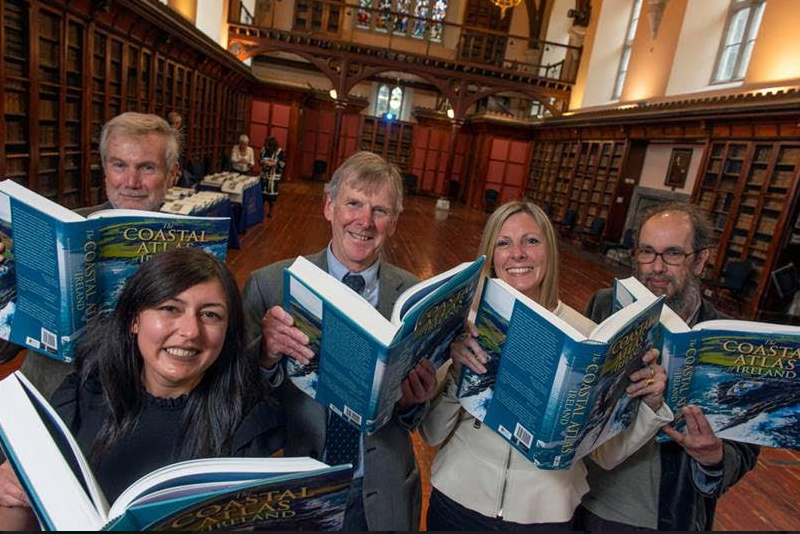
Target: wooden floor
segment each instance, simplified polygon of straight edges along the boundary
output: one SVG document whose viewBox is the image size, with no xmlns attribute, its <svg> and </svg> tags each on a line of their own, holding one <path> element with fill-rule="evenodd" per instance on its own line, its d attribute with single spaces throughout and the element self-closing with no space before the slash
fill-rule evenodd
<svg viewBox="0 0 800 534">
<path fill-rule="evenodd" d="M 395 235 L 386 248 L 387 260 L 421 277 L 425 278 L 474 257 L 487 214 L 460 206 L 452 206 L 446 217 L 436 216 L 435 199 L 413 196 L 408 198 Z M 256 268 L 286 257 L 316 252 L 327 244 L 331 231 L 322 214 L 322 185 L 314 182 L 284 183 L 272 218 L 250 229 L 240 238 L 242 249 L 229 251 L 228 262 L 241 286 L 249 272 Z M 800 524 L 800 452 L 764 448 L 755 470 L 720 500 L 714 530 L 793 530 Z M 571 243 L 565 241 L 560 244 L 561 264 L 561 300 L 581 311 L 595 290 L 608 286 L 615 276 L 629 276 L 629 269 L 607 261 L 598 255 L 576 249 Z M 425 445 L 415 434 L 414 443 L 423 472 L 424 490 L 423 508 L 427 503 L 429 470 L 435 450 Z M 0 367 L 0 378 L 21 365 L 22 356 Z"/>
</svg>

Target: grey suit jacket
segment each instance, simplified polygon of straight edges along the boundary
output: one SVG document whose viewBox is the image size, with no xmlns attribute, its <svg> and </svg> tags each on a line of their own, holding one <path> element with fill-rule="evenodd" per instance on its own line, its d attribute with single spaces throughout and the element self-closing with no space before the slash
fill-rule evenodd
<svg viewBox="0 0 800 534">
<path fill-rule="evenodd" d="M 363 495 L 365 513 L 370 530 L 394 531 L 418 530 L 421 504 L 421 489 L 418 468 L 409 434 L 410 426 L 402 422 L 396 414 L 391 421 L 373 434 L 364 436 L 364 462 Z M 290 381 L 286 381 L 276 390 L 287 414 L 287 442 L 284 452 L 285 456 L 308 456 L 320 459 L 324 449 L 327 412 L 323 406 L 297 388 Z M 248 277 L 243 293 L 246 315 L 248 350 L 256 357 L 261 353 L 261 319 L 266 311 L 274 305 L 283 305 L 283 270 L 294 262 L 293 258 L 275 263 L 255 271 Z M 379 269 L 380 290 L 377 310 L 388 319 L 399 295 L 418 280 L 413 275 L 384 261 Z M 327 272 L 326 249 L 306 258 Z"/>
</svg>

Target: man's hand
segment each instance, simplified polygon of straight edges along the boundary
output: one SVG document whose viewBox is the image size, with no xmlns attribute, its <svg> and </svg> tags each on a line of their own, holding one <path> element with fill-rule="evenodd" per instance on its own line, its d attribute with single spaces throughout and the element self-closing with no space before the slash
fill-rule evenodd
<svg viewBox="0 0 800 534">
<path fill-rule="evenodd" d="M 308 337 L 297 328 L 293 326 L 293 318 L 280 307 L 276 305 L 269 309 L 262 318 L 262 352 L 260 360 L 261 367 L 270 368 L 280 361 L 282 357 L 286 355 L 293 358 L 303 365 L 307 365 L 314 356 L 314 352 L 308 347 L 309 341 Z"/>
<path fill-rule="evenodd" d="M 401 387 L 402 395 L 397 404 L 399 411 L 402 413 L 406 412 L 414 406 L 425 402 L 431 399 L 436 389 L 437 382 L 435 369 L 429 360 L 423 360 L 415 367 L 401 383 Z"/>
<path fill-rule="evenodd" d="M 646 403 L 654 412 L 660 408 L 663 402 L 663 393 L 665 389 L 667 379 L 665 371 L 663 367 L 656 363 L 659 353 L 658 349 L 651 349 L 643 356 L 642 360 L 644 367 L 630 375 L 631 384 L 626 389 L 627 394 L 632 397 L 642 397 L 642 402 Z"/>
<path fill-rule="evenodd" d="M 30 508 L 30 504 L 9 463 L 6 460 L 0 467 L 0 506 L 15 508 L 24 507 Z"/>
<path fill-rule="evenodd" d="M 667 425 L 661 429 L 676 442 L 683 447 L 685 451 L 701 465 L 708 466 L 719 464 L 723 459 L 723 441 L 715 435 L 708 421 L 697 406 L 690 405 L 683 408 L 682 411 L 686 421 L 686 429 L 684 434 Z"/>
<path fill-rule="evenodd" d="M 457 379 L 460 375 L 462 365 L 467 365 L 470 369 L 479 374 L 483 374 L 487 372 L 484 364 L 488 361 L 488 357 L 477 341 L 478 330 L 469 320 L 465 320 L 465 331 L 454 339 L 450 346 L 450 356 L 452 360 L 451 371 Z"/>
</svg>

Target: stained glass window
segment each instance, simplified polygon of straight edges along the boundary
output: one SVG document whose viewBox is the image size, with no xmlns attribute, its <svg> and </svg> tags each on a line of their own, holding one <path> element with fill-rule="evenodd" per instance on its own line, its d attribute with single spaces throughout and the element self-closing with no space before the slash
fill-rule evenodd
<svg viewBox="0 0 800 534">
<path fill-rule="evenodd" d="M 359 0 L 359 8 L 357 12 L 356 19 L 356 25 L 361 28 L 369 28 L 370 25 L 371 13 L 368 9 L 372 7 L 372 0 Z"/>
<path fill-rule="evenodd" d="M 382 84 L 378 89 L 377 93 L 375 111 L 375 115 L 381 117 L 391 112 L 396 120 L 399 116 L 402 108 L 403 93 L 403 89 L 398 86 L 390 89 L 390 85 Z"/>
<path fill-rule="evenodd" d="M 442 40 L 444 26 L 443 22 L 447 13 L 448 0 L 359 0 L 355 23 L 358 28 L 369 29 L 383 33 L 391 31 L 396 35 L 402 35 L 419 39 L 426 39 L 438 42 Z"/>
<path fill-rule="evenodd" d="M 389 90 L 388 86 L 384 84 L 379 87 L 377 94 L 375 112 L 375 116 L 381 116 L 388 111 L 389 107 Z"/>
</svg>

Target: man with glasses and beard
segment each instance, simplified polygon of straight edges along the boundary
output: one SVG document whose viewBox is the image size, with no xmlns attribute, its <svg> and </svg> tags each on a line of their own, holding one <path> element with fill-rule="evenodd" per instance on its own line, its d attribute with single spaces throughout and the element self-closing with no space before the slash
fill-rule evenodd
<svg viewBox="0 0 800 534">
<path fill-rule="evenodd" d="M 682 410 L 688 424 L 683 434 L 665 426 L 673 441 L 664 443 L 650 442 L 613 470 L 603 470 L 590 460 L 586 461 L 590 490 L 577 513 L 578 527 L 588 530 L 712 530 L 716 500 L 755 466 L 759 450 L 755 445 L 731 442 L 717 437 L 699 408 L 690 405 Z M 705 215 L 697 206 L 684 203 L 670 203 L 650 210 L 640 218 L 633 258 L 636 264 L 636 277 L 656 295 L 665 295 L 667 304 L 691 326 L 703 321 L 727 318 L 702 297 L 700 278 L 713 246 L 713 229 Z M 584 315 L 599 323 L 612 313 L 612 288 L 606 288 L 594 294 Z"/>
</svg>

